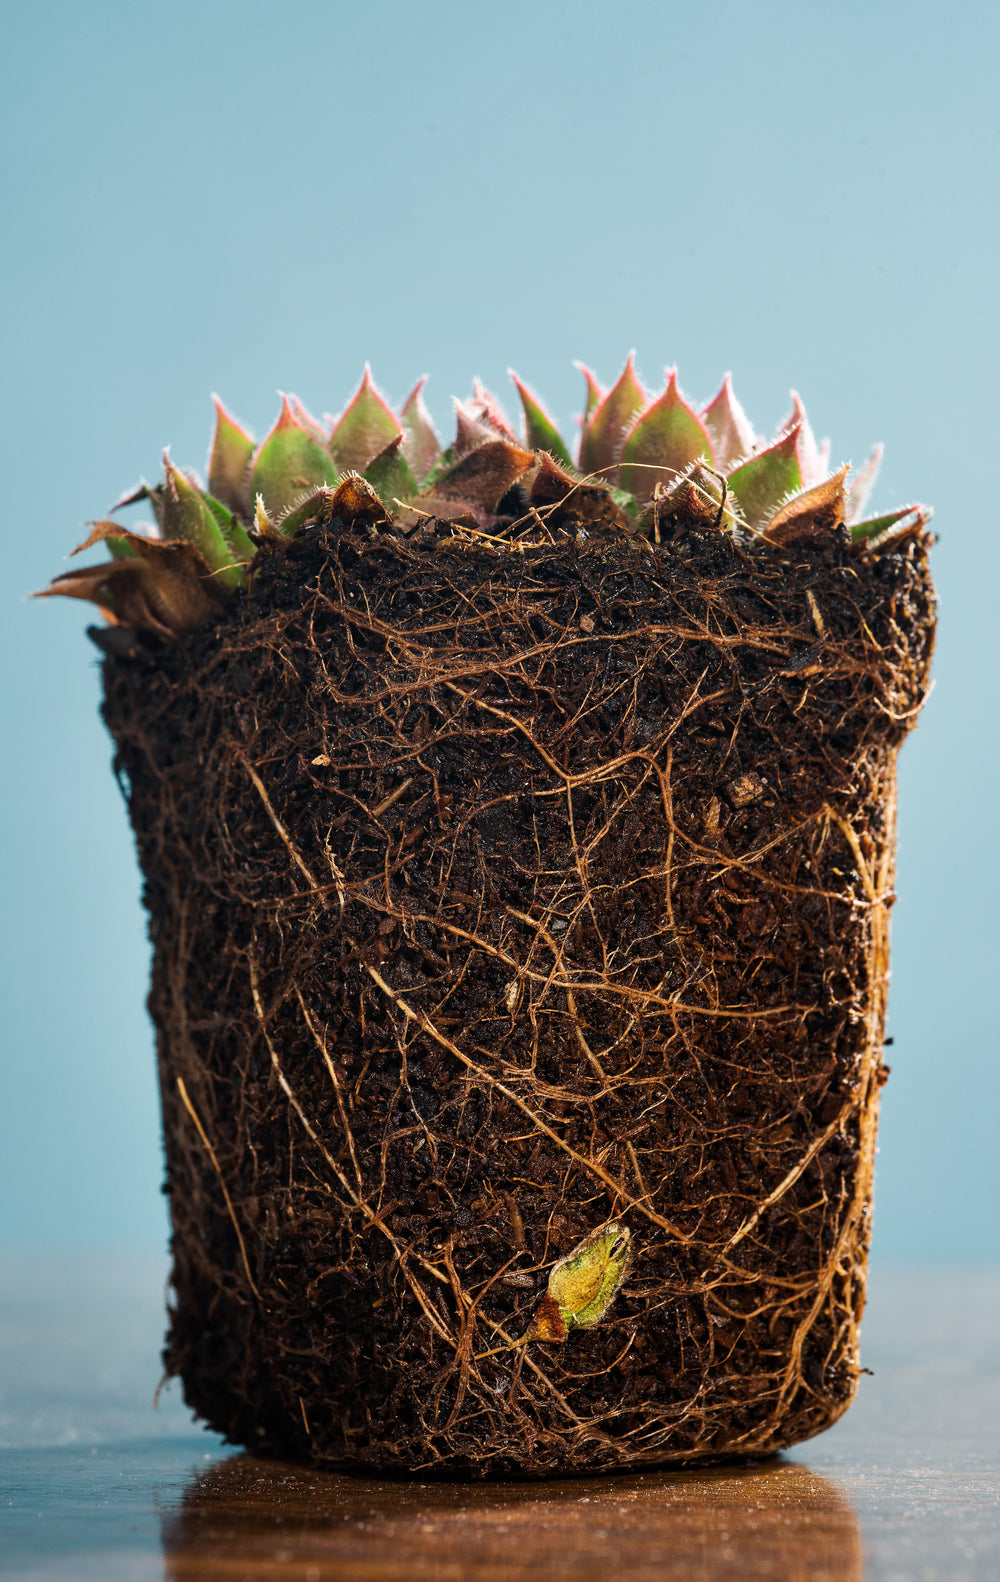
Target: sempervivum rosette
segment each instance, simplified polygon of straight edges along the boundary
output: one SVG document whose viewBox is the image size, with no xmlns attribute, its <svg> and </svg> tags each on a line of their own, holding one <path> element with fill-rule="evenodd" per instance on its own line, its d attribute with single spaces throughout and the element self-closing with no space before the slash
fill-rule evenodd
<svg viewBox="0 0 1000 1582">
<path fill-rule="evenodd" d="M 132 492 L 157 518 L 145 531 L 97 523 L 110 558 L 57 579 L 50 591 L 94 600 L 103 610 L 105 705 L 138 844 L 154 948 L 152 997 L 163 1097 L 176 1290 L 166 1359 L 195 1409 L 234 1441 L 335 1464 L 531 1475 L 766 1453 L 819 1431 L 847 1407 L 857 1383 L 893 890 L 895 761 L 926 692 L 934 623 L 925 510 L 863 515 L 879 453 L 853 475 L 816 444 L 800 401 L 773 441 L 755 436 L 727 381 L 702 410 L 683 398 L 673 372 L 655 399 L 645 395 L 631 361 L 606 395 L 589 373 L 577 462 L 536 397 L 519 381 L 523 432 L 478 384 L 442 453 L 417 388 L 396 416 L 367 375 L 341 417 L 316 421 L 291 397 L 259 446 L 221 407 L 205 485 L 167 459 L 163 483 Z"/>
</svg>

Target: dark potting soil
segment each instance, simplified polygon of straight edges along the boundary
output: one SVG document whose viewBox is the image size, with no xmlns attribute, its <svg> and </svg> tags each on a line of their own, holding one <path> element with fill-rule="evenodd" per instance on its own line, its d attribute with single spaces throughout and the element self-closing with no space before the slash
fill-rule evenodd
<svg viewBox="0 0 1000 1582">
<path fill-rule="evenodd" d="M 895 758 L 926 691 L 935 609 L 922 533 L 881 552 L 851 553 L 844 534 L 792 549 L 746 549 L 680 522 L 672 542 L 654 546 L 621 534 L 513 546 L 440 525 L 416 542 L 336 524 L 262 550 L 251 590 L 221 623 L 133 659 L 105 659 L 106 705 L 138 843 L 155 954 L 150 1008 L 158 1031 L 176 1288 L 166 1358 L 192 1407 L 235 1443 L 337 1464 L 478 1475 L 557 1472 L 763 1454 L 824 1429 L 851 1401 L 858 1373 L 857 1325 L 863 1303 L 893 881 Z M 525 1340 L 554 1261 L 611 1219 L 630 1229 L 634 1262 L 603 1320 L 559 1343 Z"/>
</svg>

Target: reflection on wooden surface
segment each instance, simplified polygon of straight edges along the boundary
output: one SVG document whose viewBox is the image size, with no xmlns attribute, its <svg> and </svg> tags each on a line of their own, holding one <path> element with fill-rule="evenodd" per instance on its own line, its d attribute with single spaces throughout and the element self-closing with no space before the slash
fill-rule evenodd
<svg viewBox="0 0 1000 1582">
<path fill-rule="evenodd" d="M 757 1466 L 529 1484 L 418 1483 L 343 1476 L 240 1455 L 217 1464 L 193 1480 L 181 1504 L 162 1515 L 166 1582 L 210 1582 L 214 1579 L 296 1579 L 300 1582 L 326 1582 L 330 1579 L 430 1582 L 604 1582 L 619 1575 L 628 1582 L 658 1582 L 675 1577 L 701 1582 L 740 1578 L 752 1582 L 862 1582 L 861 1546 L 857 1522 L 849 1504 L 831 1484 L 806 1468 L 776 1460 Z"/>
</svg>

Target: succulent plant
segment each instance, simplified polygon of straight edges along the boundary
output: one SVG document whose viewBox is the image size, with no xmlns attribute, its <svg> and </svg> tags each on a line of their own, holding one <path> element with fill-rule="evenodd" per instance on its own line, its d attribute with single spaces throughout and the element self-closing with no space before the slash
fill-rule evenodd
<svg viewBox="0 0 1000 1582">
<path fill-rule="evenodd" d="M 671 368 L 663 392 L 653 398 L 642 389 L 631 354 L 617 382 L 606 393 L 583 365 L 587 396 L 576 461 L 540 399 L 512 372 L 523 411 L 524 436 L 518 434 L 495 397 L 477 380 L 470 400 L 456 402 L 456 435 L 442 452 L 418 383 L 397 415 L 379 392 L 368 369 L 340 417 L 319 421 L 293 396 L 284 396 L 278 420 L 259 445 L 216 398 L 216 424 L 205 485 L 164 456 L 164 479 L 155 486 L 143 483 L 120 499 L 112 511 L 147 500 L 156 524 L 136 533 L 110 519 L 99 522 L 74 554 L 103 541 L 111 559 L 63 573 L 45 591 L 97 603 L 111 624 L 154 632 L 168 639 L 222 613 L 228 598 L 250 580 L 256 549 L 265 536 L 291 537 L 306 521 L 349 514 L 411 530 L 428 518 L 463 519 L 495 536 L 530 531 L 554 508 L 573 501 L 583 530 L 614 527 L 659 541 L 661 522 L 677 507 L 747 544 L 786 546 L 819 533 L 846 532 L 854 545 L 879 545 L 927 520 L 929 512 L 917 504 L 872 517 L 863 514 L 880 463 L 881 445 L 861 468 L 829 470 L 829 443 L 817 444 L 802 402 L 794 392 L 792 413 L 769 442 L 755 433 L 726 376 L 715 398 L 699 410 L 683 396 Z"/>
<path fill-rule="evenodd" d="M 896 755 L 926 696 L 936 616 L 923 507 L 864 515 L 881 451 L 853 474 L 816 441 L 799 397 L 774 439 L 757 437 L 729 383 L 703 408 L 682 396 L 674 370 L 650 398 L 630 359 L 607 393 L 588 369 L 580 443 L 573 454 L 540 400 L 516 375 L 520 423 L 477 380 L 442 451 L 418 384 L 397 414 L 366 374 L 340 417 L 316 419 L 291 395 L 260 444 L 219 404 L 205 483 L 172 463 L 117 503 L 152 507 L 150 531 L 98 521 L 82 549 L 103 542 L 111 558 L 62 575 L 46 590 L 99 604 L 105 719 L 137 842 L 153 950 L 149 1011 L 156 1030 L 174 1264 L 166 1367 L 208 1424 L 257 1453 L 306 1456 L 328 1465 L 534 1476 L 765 1454 L 819 1432 L 844 1411 L 857 1388 L 894 883 Z"/>
</svg>

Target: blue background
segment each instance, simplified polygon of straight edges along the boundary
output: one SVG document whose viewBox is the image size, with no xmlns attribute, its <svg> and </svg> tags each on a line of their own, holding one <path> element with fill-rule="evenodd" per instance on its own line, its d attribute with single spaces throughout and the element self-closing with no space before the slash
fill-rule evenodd
<svg viewBox="0 0 1000 1582">
<path fill-rule="evenodd" d="M 894 915 L 891 1079 L 885 1096 L 877 1191 L 876 1256 L 887 1259 L 998 1259 L 996 793 L 997 390 L 997 8 L 991 4 L 711 4 L 513 0 L 501 7 L 430 3 L 89 0 L 84 6 L 39 0 L 6 9 L 0 102 L 5 147 L 3 212 L 3 670 L 0 1246 L 157 1250 L 165 1236 L 151 1034 L 143 1008 L 148 960 L 132 845 L 97 710 L 99 681 L 82 605 L 24 603 L 124 487 L 157 470 L 164 443 L 180 463 L 202 466 L 211 426 L 210 389 L 261 434 L 274 418 L 279 386 L 319 410 L 342 407 L 366 362 L 396 402 L 423 371 L 440 427 L 476 372 L 508 398 L 508 364 L 535 385 L 567 428 L 582 399 L 575 356 L 611 381 L 631 346 L 650 385 L 676 360 L 686 390 L 708 399 L 728 367 L 758 429 L 775 427 L 796 385 L 837 460 L 862 460 L 877 438 L 888 447 L 875 507 L 923 498 L 937 507 L 936 572 L 944 608 L 933 697 L 901 760 L 900 902 Z"/>
</svg>

